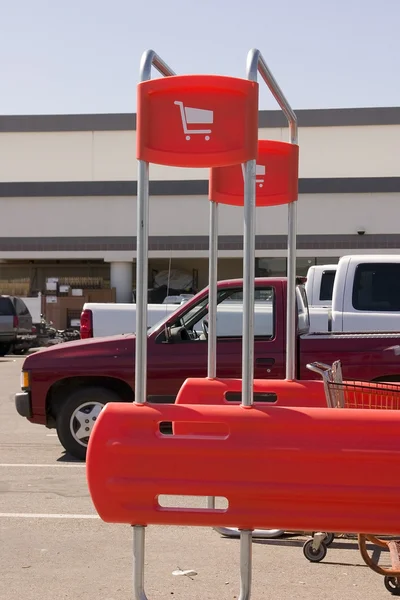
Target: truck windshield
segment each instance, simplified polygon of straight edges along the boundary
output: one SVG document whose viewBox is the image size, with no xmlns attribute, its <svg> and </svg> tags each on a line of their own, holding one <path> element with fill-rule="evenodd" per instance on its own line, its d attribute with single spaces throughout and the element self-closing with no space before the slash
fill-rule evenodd
<svg viewBox="0 0 400 600">
<path fill-rule="evenodd" d="M 200 320 L 203 315 L 207 313 L 208 295 L 207 295 L 190 308 L 182 315 L 180 319 L 182 326 L 186 327 L 190 327 L 191 324 L 196 322 Z M 147 331 L 147 335 L 150 336 L 157 330 L 166 322 L 171 319 L 171 315 L 167 315 L 164 317 L 151 327 Z M 223 290 L 218 293 L 217 303 L 219 303 L 228 295 L 232 294 L 232 290 Z"/>
<path fill-rule="evenodd" d="M 182 316 L 181 320 L 184 327 L 186 327 L 193 321 L 197 321 L 196 316 L 201 314 L 207 306 L 208 302 L 208 296 L 204 297 L 199 303 L 194 306 L 187 312 Z M 219 302 L 219 296 L 218 299 Z"/>
<path fill-rule="evenodd" d="M 168 319 L 169 315 L 168 314 L 165 316 L 157 322 L 147 329 L 147 336 L 153 335 L 152 334 L 153 332 L 159 329 L 162 324 Z"/>
</svg>

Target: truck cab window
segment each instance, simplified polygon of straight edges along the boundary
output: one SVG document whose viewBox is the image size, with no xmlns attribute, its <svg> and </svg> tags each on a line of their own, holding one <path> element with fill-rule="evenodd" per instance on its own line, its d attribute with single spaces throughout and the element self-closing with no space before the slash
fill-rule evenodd
<svg viewBox="0 0 400 600">
<path fill-rule="evenodd" d="M 355 272 L 352 299 L 353 306 L 356 310 L 365 311 L 391 311 L 395 312 L 400 311 L 400 264 L 382 263 L 377 263 L 371 264 L 365 263 L 357 266 Z"/>
<path fill-rule="evenodd" d="M 208 295 L 192 306 L 176 321 L 165 327 L 164 333 L 160 334 L 160 341 L 181 342 L 205 342 L 208 338 Z M 242 289 L 231 288 L 220 291 L 218 295 L 217 318 L 217 338 L 222 339 L 242 338 L 243 300 L 243 294 Z M 255 289 L 255 310 L 254 329 L 255 337 L 273 339 L 275 328 L 274 291 L 273 287 Z"/>
<path fill-rule="evenodd" d="M 334 282 L 336 274 L 336 271 L 324 271 L 321 277 L 321 281 L 319 299 L 321 301 L 331 301 L 332 299 Z"/>
</svg>

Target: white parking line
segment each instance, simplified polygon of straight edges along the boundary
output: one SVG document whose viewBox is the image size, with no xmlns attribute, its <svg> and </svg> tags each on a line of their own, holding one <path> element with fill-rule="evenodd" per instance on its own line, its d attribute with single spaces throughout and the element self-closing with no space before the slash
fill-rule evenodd
<svg viewBox="0 0 400 600">
<path fill-rule="evenodd" d="M 0 513 L 0 518 L 23 518 L 46 519 L 99 519 L 99 515 L 87 514 L 52 514 L 30 513 Z"/>
<path fill-rule="evenodd" d="M 16 464 L 12 463 L 0 463 L 0 468 L 4 467 L 5 468 L 14 468 L 12 467 L 28 468 L 32 467 L 37 468 L 79 468 L 83 469 L 86 465 L 81 463 L 75 464 L 76 463 L 70 464 L 40 464 L 20 463 Z"/>
<path fill-rule="evenodd" d="M 58 435 L 56 434 L 46 434 L 47 437 L 58 437 Z"/>
</svg>

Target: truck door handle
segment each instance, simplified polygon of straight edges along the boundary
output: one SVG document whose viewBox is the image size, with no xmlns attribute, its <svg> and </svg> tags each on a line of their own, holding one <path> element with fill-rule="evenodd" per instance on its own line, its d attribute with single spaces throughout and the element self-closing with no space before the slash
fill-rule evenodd
<svg viewBox="0 0 400 600">
<path fill-rule="evenodd" d="M 275 363 L 275 359 L 273 358 L 257 358 L 256 361 L 256 365 L 273 366 Z"/>
</svg>

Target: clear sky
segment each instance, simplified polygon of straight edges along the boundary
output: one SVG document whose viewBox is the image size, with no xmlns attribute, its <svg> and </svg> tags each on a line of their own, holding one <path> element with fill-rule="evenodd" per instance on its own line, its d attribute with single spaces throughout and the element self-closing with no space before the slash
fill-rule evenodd
<svg viewBox="0 0 400 600">
<path fill-rule="evenodd" d="M 259 48 L 293 108 L 326 108 L 400 105 L 399 46 L 400 16 L 400 0 L 169 0 L 0 0 L 0 114 L 30 114 L 132 112 L 136 110 L 136 89 L 141 53 L 148 48 L 154 49 L 178 73 L 214 73 L 244 77 L 247 51 L 254 47 Z M 264 89 L 260 97 L 260 108 L 277 108 Z"/>
</svg>

